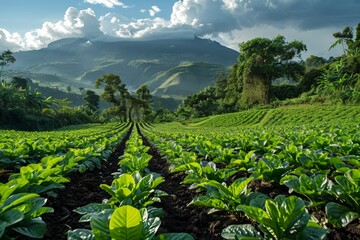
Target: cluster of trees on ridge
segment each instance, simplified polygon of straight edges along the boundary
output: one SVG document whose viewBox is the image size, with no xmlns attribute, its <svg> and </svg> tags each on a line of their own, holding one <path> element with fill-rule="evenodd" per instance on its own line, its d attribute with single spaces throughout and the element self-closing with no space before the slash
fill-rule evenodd
<svg viewBox="0 0 360 240">
<path fill-rule="evenodd" d="M 218 76 L 215 85 L 208 87 L 201 91 L 186 98 L 178 108 L 177 113 L 185 118 L 192 117 L 199 117 L 248 109 L 255 106 L 275 106 L 282 104 L 318 103 L 335 104 L 360 104 L 360 22 L 356 28 L 355 38 L 351 27 L 345 27 L 343 31 L 332 34 L 336 40 L 330 49 L 340 44 L 343 48 L 344 54 L 336 58 L 331 57 L 327 60 L 321 57 L 311 56 L 304 61 L 300 60 L 301 53 L 306 50 L 306 45 L 299 41 L 286 42 L 284 36 L 278 36 L 272 39 L 262 38 L 256 38 L 240 44 L 240 53 L 237 63 L 233 65 L 230 73 Z M 279 78 L 289 79 L 298 84 L 273 86 L 272 82 Z"/>
<path fill-rule="evenodd" d="M 321 57 L 311 56 L 303 62 L 300 57 L 302 52 L 306 50 L 306 45 L 299 41 L 286 42 L 284 36 L 278 36 L 272 39 L 258 38 L 239 44 L 240 54 L 237 62 L 233 65 L 230 73 L 218 76 L 216 83 L 193 95 L 186 97 L 175 113 L 159 107 L 154 111 L 150 92 L 146 85 L 141 86 L 135 93 L 130 93 L 117 75 L 107 74 L 96 80 L 95 85 L 96 89 L 103 88 L 100 96 L 91 90 L 87 90 L 84 96 L 85 104 L 79 107 L 71 108 L 67 100 L 59 100 L 43 97 L 40 92 L 32 90 L 27 84 L 28 80 L 20 77 L 14 77 L 9 84 L 2 79 L 0 87 L 0 127 L 31 130 L 40 129 L 50 129 L 72 124 L 108 121 L 112 119 L 120 121 L 171 121 L 177 119 L 206 116 L 216 114 L 238 111 L 260 105 L 296 104 L 301 103 L 355 104 L 360 103 L 360 23 L 356 26 L 355 38 L 351 27 L 347 27 L 341 32 L 333 33 L 336 41 L 330 48 L 342 45 L 344 54 L 336 58 L 331 57 L 327 60 Z M 16 61 L 9 50 L 3 52 L 0 56 L 0 79 L 4 67 Z M 291 79 L 299 84 L 272 86 L 273 81 L 280 78 Z M 109 104 L 100 115 L 99 106 L 100 98 Z"/>
</svg>

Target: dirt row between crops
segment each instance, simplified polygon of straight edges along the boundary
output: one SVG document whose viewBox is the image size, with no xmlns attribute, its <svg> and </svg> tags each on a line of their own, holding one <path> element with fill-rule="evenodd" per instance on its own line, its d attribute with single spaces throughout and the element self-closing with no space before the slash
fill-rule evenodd
<svg viewBox="0 0 360 240">
<path fill-rule="evenodd" d="M 110 185 L 113 180 L 113 176 L 112 173 L 117 171 L 119 167 L 118 166 L 119 157 L 123 155 L 126 141 L 129 139 L 133 126 L 130 129 L 119 145 L 113 150 L 106 162 L 104 162 L 101 168 L 93 171 L 88 171 L 84 173 L 77 172 L 70 175 L 70 182 L 65 185 L 65 189 L 58 191 L 58 197 L 56 198 L 49 197 L 48 199 L 47 206 L 54 208 L 54 213 L 44 215 L 43 218 L 47 225 L 47 230 L 44 239 L 55 240 L 67 239 L 67 231 L 80 228 L 85 228 L 90 229 L 89 223 L 78 223 L 80 215 L 74 212 L 73 210 L 91 203 L 101 203 L 103 199 L 109 198 L 109 194 L 100 188 L 100 184 L 104 183 Z"/>
<path fill-rule="evenodd" d="M 199 194 L 192 190 L 188 189 L 188 186 L 181 184 L 181 183 L 185 176 L 185 173 L 169 173 L 169 166 L 166 160 L 162 158 L 157 149 L 153 147 L 143 134 L 138 130 L 143 139 L 143 144 L 150 147 L 148 153 L 153 156 L 149 163 L 149 170 L 160 174 L 164 177 L 165 181 L 156 188 L 167 192 L 170 196 L 160 198 L 162 202 L 154 204 L 155 207 L 163 208 L 164 212 L 164 216 L 161 220 L 161 225 L 157 233 L 176 233 L 183 232 L 191 234 L 196 240 L 200 240 L 204 239 L 209 240 L 221 240 L 221 233 L 222 229 L 229 225 L 239 223 L 235 216 L 222 212 L 217 212 L 212 214 L 208 214 L 209 209 L 193 205 L 188 205 L 194 197 Z"/>
</svg>

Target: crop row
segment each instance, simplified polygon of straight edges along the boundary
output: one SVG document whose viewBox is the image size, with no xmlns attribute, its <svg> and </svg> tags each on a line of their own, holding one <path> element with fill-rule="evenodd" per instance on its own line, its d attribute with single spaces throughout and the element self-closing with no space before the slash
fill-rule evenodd
<svg viewBox="0 0 360 240">
<path fill-rule="evenodd" d="M 129 139 L 126 143 L 126 148 L 124 154 L 119 159 L 119 171 L 114 173 L 114 179 L 110 185 L 105 184 L 101 184 L 100 188 L 107 192 L 111 198 L 105 199 L 100 203 L 92 203 L 74 210 L 81 215 L 80 222 L 89 222 L 91 229 L 76 229 L 68 232 L 68 240 L 83 239 L 102 239 L 106 240 L 115 239 L 148 240 L 152 239 L 157 240 L 161 239 L 170 240 L 189 240 L 193 239 L 190 234 L 182 233 L 176 233 L 156 234 L 160 226 L 163 213 L 162 209 L 154 207 L 153 204 L 160 201 L 160 197 L 167 196 L 166 192 L 156 189 L 158 185 L 165 181 L 163 177 L 156 173 L 150 172 L 148 168 L 152 156 L 148 153 L 149 147 L 143 145 L 143 142 L 135 127 Z"/>
<path fill-rule="evenodd" d="M 186 128 L 192 131 L 197 131 L 201 132 L 205 129 L 212 129 L 216 128 L 217 130 L 226 131 L 240 130 L 244 128 L 274 127 L 281 126 L 285 127 L 292 126 L 300 126 L 305 125 L 309 126 L 318 125 L 322 125 L 326 127 L 345 124 L 354 126 L 360 124 L 360 106 L 355 106 L 301 106 L 297 107 L 287 107 L 272 109 L 249 110 L 233 113 L 224 114 L 197 119 L 193 119 L 181 122 L 182 124 L 175 122 L 157 125 L 157 129 L 163 129 L 167 131 L 170 128 Z"/>
<path fill-rule="evenodd" d="M 85 130 L 67 131 L 39 132 L 26 132 L 4 131 L 0 138 L 0 169 L 12 170 L 16 170 L 22 165 L 38 162 L 42 157 L 49 155 L 62 154 L 71 149 L 84 149 L 91 145 L 100 143 L 107 146 L 108 142 L 112 142 L 111 137 L 116 136 L 117 133 L 122 130 L 129 125 L 119 125 L 109 124 L 108 126 L 101 128 L 93 128 Z"/>
<path fill-rule="evenodd" d="M 325 130 L 321 128 L 287 128 L 263 131 L 254 129 L 239 131 L 235 133 L 221 134 L 207 130 L 202 134 L 198 132 L 194 134 L 187 131 L 161 130 L 144 125 L 143 130 L 147 137 L 168 161 L 171 166 L 171 171 L 176 172 L 180 171 L 186 174 L 183 183 L 202 194 L 192 200 L 191 204 L 204 206 L 210 208 L 208 212 L 223 211 L 239 214 L 244 213 L 248 219 L 257 223 L 257 228 L 247 224 L 243 225 L 233 225 L 223 230 L 222 236 L 226 239 L 239 239 L 247 237 L 281 239 L 285 238 L 308 239 L 324 239 L 331 229 L 344 227 L 353 221 L 359 218 L 360 210 L 359 206 L 360 198 L 360 135 L 356 129 L 348 128 L 333 128 Z M 266 186 L 274 190 L 288 188 L 281 194 L 271 196 L 260 191 L 252 191 L 249 185 L 261 190 Z M 324 212 L 326 217 L 319 220 L 309 213 Z"/>
<path fill-rule="evenodd" d="M 45 195 L 56 197 L 56 189 L 64 188 L 64 183 L 69 182 L 68 175 L 72 172 L 78 171 L 83 172 L 96 168 L 100 168 L 102 163 L 108 156 L 114 145 L 118 144 L 129 128 L 129 124 L 120 126 L 109 135 L 105 135 L 97 141 L 90 140 L 79 145 L 74 145 L 80 148 L 73 148 L 69 147 L 66 151 L 61 151 L 51 155 L 44 156 L 36 163 L 31 163 L 20 167 L 19 172 L 10 175 L 8 181 L 4 183 L 0 183 L 0 237 L 5 239 L 17 233 L 32 238 L 43 238 L 46 228 L 46 223 L 42 220 L 41 215 L 52 212 L 54 210 L 45 206 L 46 200 Z M 96 131 L 91 131 L 92 136 L 96 136 Z M 76 140 L 76 133 L 74 133 L 73 140 Z M 60 137 L 57 141 L 63 141 Z"/>
</svg>

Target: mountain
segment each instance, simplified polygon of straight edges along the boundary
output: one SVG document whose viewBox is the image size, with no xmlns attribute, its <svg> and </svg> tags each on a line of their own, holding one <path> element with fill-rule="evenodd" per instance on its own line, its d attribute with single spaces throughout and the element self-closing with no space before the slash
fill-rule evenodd
<svg viewBox="0 0 360 240">
<path fill-rule="evenodd" d="M 12 70 L 12 74 L 20 74 L 24 77 L 28 77 L 40 83 L 40 85 L 54 86 L 63 89 L 71 85 L 72 89 L 85 88 L 93 89 L 96 79 L 106 74 L 112 73 L 120 76 L 121 80 L 127 85 L 129 90 L 133 91 L 143 84 L 147 84 L 153 94 L 183 97 L 198 91 L 214 82 L 216 76 L 222 72 L 228 72 L 231 65 L 235 63 L 239 53 L 223 46 L 217 42 L 206 39 L 195 37 L 191 39 L 175 39 L 140 41 L 94 41 L 84 38 L 72 38 L 59 40 L 49 44 L 47 48 L 30 51 L 22 51 L 14 53 L 16 62 L 7 68 Z"/>
</svg>

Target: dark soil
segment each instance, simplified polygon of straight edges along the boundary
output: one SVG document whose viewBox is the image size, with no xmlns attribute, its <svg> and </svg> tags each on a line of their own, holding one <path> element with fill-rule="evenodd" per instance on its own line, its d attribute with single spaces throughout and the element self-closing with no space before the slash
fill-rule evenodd
<svg viewBox="0 0 360 240">
<path fill-rule="evenodd" d="M 100 188 L 100 184 L 104 183 L 110 185 L 113 179 L 112 173 L 117 171 L 119 167 L 118 166 L 119 157 L 124 154 L 125 144 L 129 137 L 131 132 L 131 128 L 130 130 L 122 141 L 113 151 L 106 162 L 103 164 L 101 169 L 97 169 L 93 171 L 89 171 L 82 174 L 78 172 L 71 175 L 69 183 L 65 184 L 65 189 L 58 191 L 58 198 L 48 198 L 47 206 L 54 208 L 54 213 L 44 215 L 43 219 L 47 224 L 47 230 L 44 239 L 55 240 L 68 239 L 66 234 L 68 230 L 80 228 L 86 228 L 90 229 L 89 223 L 78 223 L 79 219 L 81 216 L 73 211 L 75 209 L 86 205 L 90 203 L 101 203 L 103 199 L 109 198 L 108 194 Z"/>
</svg>

